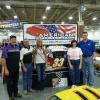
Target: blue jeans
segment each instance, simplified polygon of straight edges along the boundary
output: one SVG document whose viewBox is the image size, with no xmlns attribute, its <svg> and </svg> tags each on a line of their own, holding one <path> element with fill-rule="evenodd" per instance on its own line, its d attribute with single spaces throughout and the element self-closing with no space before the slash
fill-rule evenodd
<svg viewBox="0 0 100 100">
<path fill-rule="evenodd" d="M 73 85 L 80 85 L 80 69 L 79 71 L 80 60 L 70 60 L 71 64 L 73 65 L 73 69 L 70 69 L 69 72 L 72 84 Z"/>
<path fill-rule="evenodd" d="M 94 86 L 94 69 L 93 60 L 92 56 L 90 57 L 84 57 L 83 60 L 83 65 L 82 69 L 83 75 L 83 83 L 89 85 L 90 86 Z"/>
<path fill-rule="evenodd" d="M 33 68 L 32 63 L 28 63 L 30 64 L 25 64 L 26 68 L 27 68 L 27 72 L 23 72 L 23 89 L 26 90 L 30 90 L 32 87 L 32 78 Z"/>
<path fill-rule="evenodd" d="M 45 74 L 45 63 L 39 63 L 41 64 L 36 64 L 36 68 L 38 79 L 38 85 L 37 85 L 39 90 L 42 90 L 44 88 L 44 84 Z"/>
</svg>

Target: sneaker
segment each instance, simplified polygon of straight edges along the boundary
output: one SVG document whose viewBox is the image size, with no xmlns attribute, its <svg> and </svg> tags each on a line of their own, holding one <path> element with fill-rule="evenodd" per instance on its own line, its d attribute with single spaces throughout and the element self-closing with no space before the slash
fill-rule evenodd
<svg viewBox="0 0 100 100">
<path fill-rule="evenodd" d="M 75 85 L 72 85 L 71 88 L 75 88 Z"/>
<path fill-rule="evenodd" d="M 72 85 L 71 88 L 76 88 L 77 86 L 76 85 Z"/>
<path fill-rule="evenodd" d="M 78 85 L 74 85 L 74 88 L 78 87 L 76 86 Z"/>
<path fill-rule="evenodd" d="M 91 88 L 96 88 L 93 86 L 91 86 Z"/>
<path fill-rule="evenodd" d="M 31 89 L 27 91 L 31 93 L 35 92 L 35 90 Z"/>
<path fill-rule="evenodd" d="M 9 100 L 15 100 L 14 97 L 9 97 Z"/>
<path fill-rule="evenodd" d="M 24 92 L 24 95 L 26 95 L 28 94 L 27 90 L 24 90 L 23 94 Z"/>
<path fill-rule="evenodd" d="M 22 98 L 22 95 L 18 93 L 18 94 L 14 96 L 17 98 Z"/>
</svg>

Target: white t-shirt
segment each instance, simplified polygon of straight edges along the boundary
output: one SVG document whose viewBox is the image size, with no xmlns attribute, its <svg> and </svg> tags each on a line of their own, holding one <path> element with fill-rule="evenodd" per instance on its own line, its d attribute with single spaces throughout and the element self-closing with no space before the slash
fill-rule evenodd
<svg viewBox="0 0 100 100">
<path fill-rule="evenodd" d="M 29 49 L 23 47 L 20 52 L 20 60 L 23 60 L 24 55 L 27 54 L 32 53 L 33 49 L 33 47 L 31 45 Z"/>
<path fill-rule="evenodd" d="M 80 59 L 80 55 L 82 55 L 83 54 L 81 49 L 78 47 L 74 48 L 69 48 L 67 54 L 70 58 L 72 60 L 76 60 Z"/>
<path fill-rule="evenodd" d="M 36 64 L 43 63 L 45 63 L 45 56 L 43 52 L 43 50 L 41 50 L 37 49 L 36 58 Z"/>
</svg>

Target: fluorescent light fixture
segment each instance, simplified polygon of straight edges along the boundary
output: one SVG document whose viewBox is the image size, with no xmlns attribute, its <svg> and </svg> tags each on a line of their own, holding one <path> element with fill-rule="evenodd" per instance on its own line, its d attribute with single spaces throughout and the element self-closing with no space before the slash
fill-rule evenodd
<svg viewBox="0 0 100 100">
<path fill-rule="evenodd" d="M 69 16 L 68 19 L 71 20 L 74 18 L 71 16 Z"/>
<path fill-rule="evenodd" d="M 48 5 L 46 8 L 47 11 L 51 9 L 50 5 L 49 7 Z"/>
<path fill-rule="evenodd" d="M 86 6 L 84 4 L 80 6 L 82 7 L 80 8 L 81 10 L 81 12 L 83 12 L 87 10 Z"/>
<path fill-rule="evenodd" d="M 88 9 L 85 7 L 84 6 L 83 11 L 86 11 Z"/>
<path fill-rule="evenodd" d="M 92 19 L 93 21 L 97 20 L 97 17 L 93 17 Z"/>
<path fill-rule="evenodd" d="M 45 22 L 41 21 L 40 24 L 43 24 Z"/>
<path fill-rule="evenodd" d="M 92 33 L 94 30 L 95 29 L 91 29 Z"/>
<path fill-rule="evenodd" d="M 63 22 L 62 20 L 61 24 L 65 24 L 64 20 Z"/>
<path fill-rule="evenodd" d="M 14 19 L 17 19 L 19 17 L 16 15 L 15 14 Z"/>
<path fill-rule="evenodd" d="M 8 9 L 11 9 L 11 6 L 10 5 L 6 5 L 7 10 Z"/>
<path fill-rule="evenodd" d="M 45 18 L 46 20 L 46 16 L 42 16 L 43 21 Z"/>
</svg>

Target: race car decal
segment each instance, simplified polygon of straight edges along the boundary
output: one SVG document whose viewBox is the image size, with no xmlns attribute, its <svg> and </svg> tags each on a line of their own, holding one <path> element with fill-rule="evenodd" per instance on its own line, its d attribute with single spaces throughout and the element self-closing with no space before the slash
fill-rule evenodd
<svg viewBox="0 0 100 100">
<path fill-rule="evenodd" d="M 92 94 L 98 99 L 100 98 L 100 95 L 99 95 L 93 91 L 89 89 L 84 89 L 86 90 Z"/>
<path fill-rule="evenodd" d="M 76 91 L 78 92 L 74 92 L 82 98 L 82 100 L 89 100 L 84 96 L 86 95 L 84 95 L 80 92 Z"/>
<path fill-rule="evenodd" d="M 54 60 L 54 64 L 52 66 L 53 68 L 57 68 L 58 66 L 58 68 L 63 66 L 64 60 L 64 58 L 59 58 L 61 59 L 57 58 Z"/>
</svg>

